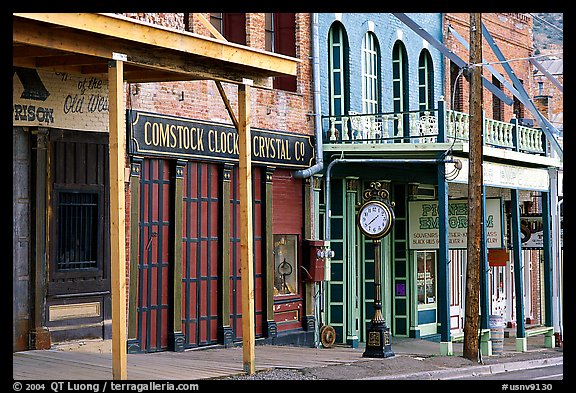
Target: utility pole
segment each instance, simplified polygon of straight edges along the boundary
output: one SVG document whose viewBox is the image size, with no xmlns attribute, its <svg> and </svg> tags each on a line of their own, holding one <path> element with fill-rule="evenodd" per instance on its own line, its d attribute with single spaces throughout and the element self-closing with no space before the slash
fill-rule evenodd
<svg viewBox="0 0 576 393">
<path fill-rule="evenodd" d="M 478 64 L 482 63 L 482 40 L 481 13 L 470 13 L 470 35 L 469 80 L 470 84 L 469 95 L 469 144 L 470 148 L 469 159 L 468 194 L 467 260 L 465 314 L 463 356 L 470 360 L 478 360 L 479 309 L 480 271 L 482 227 L 482 154 L 483 140 L 482 135 L 483 131 L 482 100 L 482 67 Z"/>
</svg>

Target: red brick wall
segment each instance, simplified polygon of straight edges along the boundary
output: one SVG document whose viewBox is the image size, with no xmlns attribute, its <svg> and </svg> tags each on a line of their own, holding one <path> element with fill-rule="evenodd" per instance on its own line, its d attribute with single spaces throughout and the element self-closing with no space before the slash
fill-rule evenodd
<svg viewBox="0 0 576 393">
<path fill-rule="evenodd" d="M 255 88 L 251 90 L 251 110 L 250 119 L 252 127 L 314 135 L 313 109 L 312 94 L 312 80 L 310 54 L 310 14 L 296 13 L 296 55 L 301 61 L 297 67 L 297 92 L 289 92 L 271 89 Z M 214 80 L 164 83 L 135 83 L 126 85 L 126 108 L 196 119 L 232 124 L 232 122 Z M 124 16 L 159 25 L 184 31 L 188 25 L 192 33 L 213 37 L 195 14 L 175 13 L 125 13 Z M 247 13 L 246 21 L 247 46 L 263 50 L 265 46 L 264 33 L 265 18 L 263 13 Z M 126 197 L 126 260 L 129 267 L 130 253 L 130 191 L 127 186 Z M 237 85 L 222 82 L 227 97 L 236 114 L 238 106 Z M 209 13 L 203 13 L 204 17 L 209 21 Z M 127 267 L 127 280 L 131 274 Z M 272 87 L 272 79 L 268 85 Z M 281 169 L 276 173 L 284 173 Z"/>
<path fill-rule="evenodd" d="M 296 14 L 296 56 L 303 61 L 297 66 L 297 92 L 289 92 L 278 90 L 256 88 L 252 89 L 251 104 L 251 125 L 254 127 L 308 134 L 314 134 L 311 114 L 313 110 L 312 99 L 310 49 L 310 14 Z M 191 118 L 233 124 L 213 80 L 163 83 L 136 83 L 128 85 L 129 93 L 127 103 L 128 108 Z M 264 14 L 246 14 L 247 45 L 259 49 L 264 48 Z M 124 15 L 137 19 L 177 29 L 184 30 L 184 14 L 139 14 L 126 14 Z M 233 108 L 237 110 L 237 86 L 232 84 L 223 83 L 224 90 Z M 190 16 L 191 24 L 194 33 L 211 36 L 198 19 Z M 210 14 L 203 14 L 207 20 Z"/>
<path fill-rule="evenodd" d="M 533 55 L 533 44 L 532 31 L 533 23 L 532 18 L 529 14 L 517 13 L 482 13 L 482 21 L 490 33 L 500 50 L 509 62 L 517 77 L 521 80 L 528 93 L 532 96 L 535 88 L 532 76 L 532 67 L 527 58 Z M 449 23 L 466 41 L 470 41 L 469 25 L 470 17 L 468 13 L 446 13 L 444 21 L 444 31 L 445 45 L 465 62 L 469 63 L 469 52 L 456 39 L 447 27 Z M 445 69 L 445 96 L 449 109 L 451 105 L 450 68 L 450 60 L 446 58 Z M 492 118 L 492 93 L 484 87 L 483 92 L 483 107 L 487 117 Z M 494 62 L 499 61 L 487 43 L 483 39 L 482 53 L 484 62 Z M 469 84 L 464 81 L 463 112 L 469 113 L 468 97 Z M 504 104 L 503 120 L 507 122 L 512 118 L 513 108 Z M 501 64 L 491 64 L 507 81 L 511 81 Z M 483 75 L 488 81 L 492 81 L 492 74 L 483 66 Z M 533 118 L 526 108 L 524 112 L 526 118 Z M 512 94 L 504 88 L 505 94 L 512 98 Z M 523 60 L 509 61 L 515 59 L 525 59 Z"/>
</svg>

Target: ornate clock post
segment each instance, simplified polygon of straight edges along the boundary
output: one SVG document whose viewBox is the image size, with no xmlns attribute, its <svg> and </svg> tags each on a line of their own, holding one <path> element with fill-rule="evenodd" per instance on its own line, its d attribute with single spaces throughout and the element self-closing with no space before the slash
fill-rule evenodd
<svg viewBox="0 0 576 393">
<path fill-rule="evenodd" d="M 395 355 L 391 348 L 390 333 L 383 316 L 382 311 L 381 286 L 381 268 L 380 249 L 381 239 L 390 233 L 393 226 L 395 217 L 393 209 L 394 203 L 389 201 L 389 194 L 387 190 L 383 189 L 381 182 L 371 182 L 370 188 L 364 191 L 363 198 L 363 203 L 360 207 L 357 219 L 357 223 L 362 233 L 367 237 L 372 239 L 374 244 L 374 289 L 375 293 L 374 306 L 374 315 L 367 333 L 366 347 L 363 357 L 378 358 L 387 358 Z"/>
</svg>

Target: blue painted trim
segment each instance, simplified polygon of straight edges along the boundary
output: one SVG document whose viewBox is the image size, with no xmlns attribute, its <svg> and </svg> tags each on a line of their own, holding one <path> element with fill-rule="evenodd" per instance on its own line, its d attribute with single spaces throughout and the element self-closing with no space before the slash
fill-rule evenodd
<svg viewBox="0 0 576 393">
<path fill-rule="evenodd" d="M 512 216 L 511 229 L 514 263 L 515 292 L 516 308 L 517 338 L 525 338 L 525 323 L 523 297 L 523 263 L 521 242 L 520 219 L 520 208 L 519 191 L 515 189 L 511 189 L 511 204 Z"/>
<path fill-rule="evenodd" d="M 437 171 L 438 195 L 438 210 L 439 232 L 439 243 L 437 269 L 437 306 L 439 329 L 442 343 L 450 341 L 450 303 L 449 280 L 449 264 L 448 221 L 448 183 L 445 178 L 445 172 L 444 163 L 438 165 Z"/>
<path fill-rule="evenodd" d="M 432 323 L 436 322 L 436 309 L 430 309 L 426 310 L 422 310 L 418 311 L 418 319 L 419 325 Z"/>
</svg>

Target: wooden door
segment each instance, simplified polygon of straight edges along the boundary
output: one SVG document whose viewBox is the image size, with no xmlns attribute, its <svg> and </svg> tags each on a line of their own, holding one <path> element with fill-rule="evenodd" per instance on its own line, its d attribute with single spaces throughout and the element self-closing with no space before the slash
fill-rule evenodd
<svg viewBox="0 0 576 393">
<path fill-rule="evenodd" d="M 182 227 L 182 331 L 185 337 L 185 347 L 188 348 L 217 343 L 218 315 L 218 282 L 219 278 L 218 265 L 221 259 L 219 243 L 219 194 L 218 167 L 214 164 L 188 162 L 184 169 Z"/>
<path fill-rule="evenodd" d="M 170 326 L 172 308 L 170 304 L 172 251 L 172 191 L 170 176 L 170 162 L 162 159 L 144 159 L 142 169 L 139 234 L 140 238 L 139 278 L 137 330 L 137 336 L 142 350 L 148 352 L 162 351 L 168 349 L 168 337 Z"/>
</svg>

